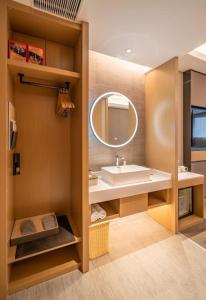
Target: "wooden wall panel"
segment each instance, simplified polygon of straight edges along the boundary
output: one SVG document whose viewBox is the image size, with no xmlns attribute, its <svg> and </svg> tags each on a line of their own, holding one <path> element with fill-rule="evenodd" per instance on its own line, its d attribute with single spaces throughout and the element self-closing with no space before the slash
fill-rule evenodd
<svg viewBox="0 0 206 300">
<path fill-rule="evenodd" d="M 183 73 L 183 163 L 185 167 L 186 165 L 190 171 L 191 167 L 191 72 L 187 71 Z"/>
<path fill-rule="evenodd" d="M 115 161 L 115 155 L 118 154 L 125 157 L 128 164 L 135 163 L 141 165 L 145 164 L 144 149 L 145 124 L 144 87 L 144 77 L 143 68 L 135 64 L 123 61 L 122 60 L 93 51 L 89 51 L 90 60 L 89 65 L 90 70 L 89 75 L 90 82 L 89 87 L 89 100 L 90 108 L 95 99 L 102 94 L 107 92 L 114 91 L 119 92 L 131 99 L 137 111 L 138 117 L 138 126 L 137 133 L 132 141 L 127 146 L 120 148 L 109 148 L 98 141 L 94 135 L 90 126 L 89 129 L 89 162 L 91 170 L 99 170 L 101 166 L 108 165 L 113 165 Z"/>
<path fill-rule="evenodd" d="M 68 211 L 70 207 L 70 118 L 62 118 L 56 115 L 55 111 L 57 99 L 57 92 L 49 89 L 40 88 L 17 84 L 15 91 L 15 100 L 17 124 L 19 133 L 18 135 L 16 151 L 21 154 L 21 174 L 15 177 L 15 218 L 22 218 L 54 211 L 62 213 Z"/>
<path fill-rule="evenodd" d="M 191 72 L 191 105 L 203 107 L 206 107 L 206 75 L 198 72 L 192 71 Z"/>
<path fill-rule="evenodd" d="M 180 165 L 183 165 L 183 87 L 183 73 L 181 72 L 179 72 L 179 80 L 180 84 L 179 93 L 180 93 L 178 99 L 178 160 Z"/>
<path fill-rule="evenodd" d="M 175 58 L 146 74 L 145 101 L 146 120 L 145 155 L 146 165 L 152 168 L 158 169 L 172 174 L 173 189 L 172 189 L 170 197 L 171 205 L 155 208 L 150 210 L 149 213 L 155 220 L 174 232 L 177 230 L 177 162 L 178 158 L 177 137 L 177 126 L 178 122 L 177 115 L 177 107 L 179 94 L 179 88 L 178 59 Z"/>
<path fill-rule="evenodd" d="M 72 168 L 71 179 L 71 208 L 73 217 L 80 231 L 82 237 L 82 241 L 78 247 L 80 258 L 82 262 L 81 267 L 82 271 L 85 272 L 89 270 L 88 243 L 88 227 L 89 223 L 88 221 L 89 217 L 88 192 L 88 24 L 83 21 L 82 28 L 82 36 L 77 43 L 75 51 L 75 63 L 74 67 L 76 71 L 81 73 L 81 79 L 72 90 L 72 98 L 75 104 L 75 108 L 71 115 L 71 155 L 72 159 L 71 164 Z"/>
<path fill-rule="evenodd" d="M 193 162 L 206 161 L 206 153 L 205 149 L 204 151 L 193 151 L 195 150 L 191 151 L 191 162 Z"/>
<path fill-rule="evenodd" d="M 201 160 L 197 161 L 192 161 L 191 164 L 191 170 L 192 172 L 204 175 L 204 197 L 206 197 L 206 183 L 205 185 L 206 181 L 206 160 Z M 205 151 L 202 152 L 205 153 Z M 201 152 L 200 150 L 199 152 Z"/>
<path fill-rule="evenodd" d="M 6 5 L 6 1 L 0 1 L 0 26 L 1 30 L 0 39 L 0 66 L 1 74 L 0 97 L 0 110 L 1 114 L 0 121 L 0 167 L 0 230 L 0 292 L 0 300 L 5 299 L 7 291 L 8 286 L 8 282 L 7 275 L 8 277 L 7 260 L 7 246 L 8 222 L 7 218 L 8 214 L 8 187 L 7 183 L 8 175 L 8 141 L 7 137 L 8 131 L 8 107 L 7 78 L 7 66 L 6 62 L 7 52 L 7 22 Z"/>
<path fill-rule="evenodd" d="M 191 148 L 191 106 L 195 106 L 206 107 L 206 74 L 201 73 L 191 70 L 189 70 L 183 73 L 184 79 L 184 101 L 183 110 L 184 128 L 183 132 L 184 142 L 184 165 L 188 167 L 192 172 L 197 172 L 201 174 L 205 175 L 205 169 L 206 153 L 205 148 L 197 150 Z M 204 190 L 204 195 L 206 195 L 206 184 Z"/>
</svg>

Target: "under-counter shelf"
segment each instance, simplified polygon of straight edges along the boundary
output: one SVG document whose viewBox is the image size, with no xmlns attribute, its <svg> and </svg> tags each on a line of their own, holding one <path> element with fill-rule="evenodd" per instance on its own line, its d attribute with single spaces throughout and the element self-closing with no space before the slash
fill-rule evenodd
<svg viewBox="0 0 206 300">
<path fill-rule="evenodd" d="M 81 241 L 81 237 L 80 239 L 79 234 L 75 224 L 71 216 L 69 214 L 69 216 L 67 215 L 69 222 L 70 225 L 73 233 L 74 239 L 73 241 L 67 242 L 61 244 L 44 250 L 27 255 L 17 258 L 16 259 L 16 254 L 17 246 L 12 246 L 9 248 L 9 252 L 8 263 L 11 264 L 20 261 L 28 259 L 32 257 L 33 257 L 44 254 L 49 252 L 54 251 L 61 248 L 67 247 L 71 245 L 79 243 Z"/>
<path fill-rule="evenodd" d="M 164 205 L 168 205 L 169 203 L 169 194 L 170 190 L 168 189 L 166 190 L 164 190 L 152 192 L 148 193 L 148 209 L 158 207 Z"/>
<path fill-rule="evenodd" d="M 27 77 L 36 79 L 41 80 L 48 81 L 56 83 L 63 84 L 66 82 L 70 82 L 71 84 L 75 84 L 80 78 L 80 73 L 75 72 L 47 66 L 45 65 L 41 65 L 33 64 L 16 60 L 8 59 L 7 62 L 8 67 L 12 75 L 16 76 L 20 73 L 24 74 Z"/>
<path fill-rule="evenodd" d="M 56 250 L 55 251 L 27 259 L 19 262 L 15 262 L 15 263 L 11 265 L 9 287 L 9 293 L 13 293 L 21 289 L 27 288 L 33 285 L 60 275 L 74 270 L 79 268 L 79 264 L 80 264 L 78 255 L 76 250 L 75 245 L 66 247 Z"/>
<path fill-rule="evenodd" d="M 100 203 L 99 204 L 106 212 L 106 217 L 103 219 L 98 219 L 97 221 L 93 222 L 90 223 L 93 224 L 94 224 L 103 222 L 117 218 L 120 216 L 119 213 L 119 199 L 115 199 L 117 200 L 113 200 Z"/>
<path fill-rule="evenodd" d="M 148 199 L 148 209 L 158 207 L 163 205 L 167 205 L 168 203 L 164 201 L 163 200 L 158 198 L 154 196 L 149 196 Z"/>
<path fill-rule="evenodd" d="M 178 173 L 178 189 L 189 188 L 187 187 L 192 187 L 192 203 L 193 210 L 192 208 L 193 214 L 190 215 L 179 219 L 178 220 L 178 231 L 183 231 L 188 228 L 202 222 L 204 219 L 204 201 L 203 203 L 204 195 L 204 191 L 203 193 L 204 187 L 204 176 L 199 174 L 188 172 Z"/>
<path fill-rule="evenodd" d="M 193 215 L 190 215 L 186 217 L 182 218 L 178 220 L 178 227 L 179 231 L 182 231 L 188 228 L 189 227 L 196 225 L 200 223 L 204 220 L 204 218 L 196 215 L 195 214 L 191 214 Z"/>
</svg>

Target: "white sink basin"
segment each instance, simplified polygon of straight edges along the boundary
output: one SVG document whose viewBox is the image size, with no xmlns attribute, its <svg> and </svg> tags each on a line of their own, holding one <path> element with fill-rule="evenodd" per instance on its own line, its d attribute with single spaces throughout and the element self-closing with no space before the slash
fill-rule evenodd
<svg viewBox="0 0 206 300">
<path fill-rule="evenodd" d="M 146 181 L 150 181 L 150 179 L 151 169 L 144 167 L 136 165 L 128 165 L 124 166 L 120 166 L 120 167 L 115 166 L 103 167 L 101 168 L 102 172 L 102 179 L 112 185 L 122 185 L 126 184 L 142 182 Z"/>
</svg>

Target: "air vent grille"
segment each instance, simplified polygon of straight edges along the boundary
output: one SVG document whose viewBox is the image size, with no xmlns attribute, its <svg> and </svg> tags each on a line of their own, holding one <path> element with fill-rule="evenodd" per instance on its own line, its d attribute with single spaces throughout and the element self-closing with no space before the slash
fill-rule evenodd
<svg viewBox="0 0 206 300">
<path fill-rule="evenodd" d="M 78 11 L 80 7 L 82 0 L 33 0 L 33 3 L 34 7 L 44 11 L 46 11 L 59 16 L 72 20 L 75 20 L 77 16 Z"/>
</svg>

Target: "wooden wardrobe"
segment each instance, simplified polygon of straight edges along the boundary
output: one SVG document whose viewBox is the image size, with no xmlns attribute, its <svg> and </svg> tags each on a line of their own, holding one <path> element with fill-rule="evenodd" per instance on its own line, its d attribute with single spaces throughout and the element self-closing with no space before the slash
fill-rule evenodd
<svg viewBox="0 0 206 300">
<path fill-rule="evenodd" d="M 4 299 L 9 294 L 78 268 L 85 273 L 88 269 L 88 131 L 88 110 L 87 106 L 88 100 L 88 26 L 87 22 L 75 23 L 40 11 L 13 1 L 1 1 L 0 6 L 0 64 L 1 74 L 0 97 L 0 127 L 1 131 L 0 140 L 0 278 L 0 299 Z M 75 237 L 75 242 L 51 249 L 47 252 L 17 260 L 14 254 L 15 248 L 10 246 L 10 238 L 14 222 L 17 219 L 48 213 L 51 212 L 62 213 L 68 215 Z M 61 86 L 70 81 L 71 97 L 75 107 L 66 119 L 57 116 L 55 112 L 58 94 L 56 90 L 20 84 L 18 73 L 24 74 L 24 79 Z M 20 41 L 39 47 L 45 48 L 46 58 L 46 65 L 37 65 L 8 58 L 8 39 Z M 13 113 L 17 123 L 18 133 L 17 143 L 14 150 L 9 150 L 9 103 L 15 108 Z M 13 152 L 21 154 L 20 175 L 13 176 Z"/>
</svg>

